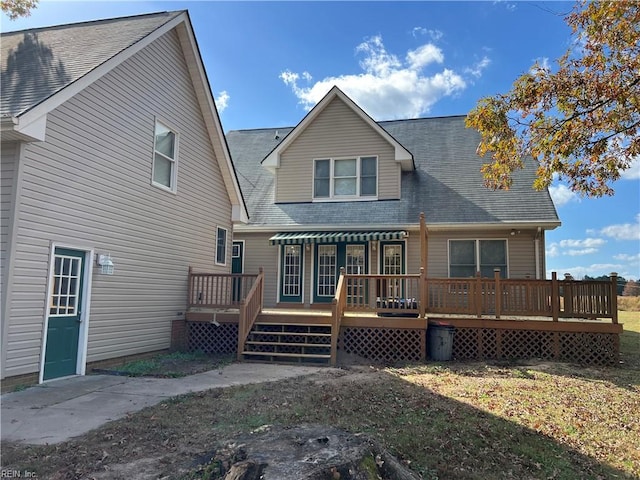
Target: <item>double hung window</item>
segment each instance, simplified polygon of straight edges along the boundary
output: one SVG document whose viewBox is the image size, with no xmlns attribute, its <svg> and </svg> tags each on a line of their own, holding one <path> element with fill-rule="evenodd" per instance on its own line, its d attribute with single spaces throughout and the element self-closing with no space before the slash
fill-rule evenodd
<svg viewBox="0 0 640 480">
<path fill-rule="evenodd" d="M 155 130 L 153 168 L 152 171 L 152 183 L 157 186 L 175 192 L 177 185 L 177 134 L 168 127 L 156 120 Z"/>
<path fill-rule="evenodd" d="M 482 277 L 494 277 L 494 268 L 500 268 L 500 277 L 507 278 L 507 253 L 506 240 L 449 240 L 449 276 L 453 278 L 473 277 L 478 270 Z"/>
<path fill-rule="evenodd" d="M 314 161 L 314 200 L 359 198 L 375 198 L 377 194 L 377 157 L 371 156 L 369 157 L 341 158 L 337 159 L 318 159 Z"/>
</svg>

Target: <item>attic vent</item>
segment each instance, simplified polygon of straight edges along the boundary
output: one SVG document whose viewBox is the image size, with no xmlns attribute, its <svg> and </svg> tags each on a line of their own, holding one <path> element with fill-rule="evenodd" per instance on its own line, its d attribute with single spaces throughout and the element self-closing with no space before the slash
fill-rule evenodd
<svg viewBox="0 0 640 480">
<path fill-rule="evenodd" d="M 277 140 L 280 138 L 279 134 L 280 133 L 276 130 L 275 134 L 274 139 Z"/>
</svg>

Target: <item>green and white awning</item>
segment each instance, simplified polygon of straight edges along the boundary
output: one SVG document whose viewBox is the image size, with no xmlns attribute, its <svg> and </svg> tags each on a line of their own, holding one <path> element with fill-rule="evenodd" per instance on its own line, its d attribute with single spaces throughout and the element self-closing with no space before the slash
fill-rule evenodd
<svg viewBox="0 0 640 480">
<path fill-rule="evenodd" d="M 406 231 L 361 231 L 347 232 L 342 231 L 338 232 L 285 232 L 276 234 L 269 239 L 271 245 L 289 245 L 302 244 L 325 243 L 336 243 L 345 242 L 349 243 L 360 242 L 364 242 L 374 240 L 378 241 L 403 239 L 408 236 Z"/>
</svg>

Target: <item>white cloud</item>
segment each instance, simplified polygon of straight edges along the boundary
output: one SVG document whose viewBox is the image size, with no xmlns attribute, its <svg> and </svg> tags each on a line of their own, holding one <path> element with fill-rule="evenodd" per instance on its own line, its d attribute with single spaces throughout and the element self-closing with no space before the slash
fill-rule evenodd
<svg viewBox="0 0 640 480">
<path fill-rule="evenodd" d="M 477 62 L 471 67 L 465 69 L 465 73 L 467 73 L 477 78 L 481 77 L 484 70 L 490 65 L 491 61 L 487 56 L 485 56 L 478 62 Z"/>
<path fill-rule="evenodd" d="M 416 39 L 420 35 L 428 35 L 433 41 L 437 41 L 441 39 L 444 35 L 442 31 L 435 29 L 429 29 L 422 27 L 414 27 L 412 30 L 412 34 Z"/>
<path fill-rule="evenodd" d="M 223 112 L 227 107 L 229 103 L 230 97 L 226 91 L 221 91 L 217 98 L 215 98 L 215 102 L 217 109 L 219 113 Z"/>
<path fill-rule="evenodd" d="M 560 253 L 560 251 L 557 243 L 554 243 L 549 245 L 549 246 L 546 250 L 546 256 L 549 257 L 557 257 Z"/>
<path fill-rule="evenodd" d="M 412 50 L 407 53 L 406 59 L 409 64 L 411 69 L 416 69 L 418 70 L 426 66 L 431 63 L 442 63 L 444 60 L 444 56 L 441 50 L 433 44 L 425 44 L 415 50 Z"/>
<path fill-rule="evenodd" d="M 572 248 L 592 248 L 601 246 L 605 244 L 606 240 L 598 238 L 588 238 L 581 240 L 568 239 L 559 241 L 559 246 L 565 248 L 569 247 Z"/>
<path fill-rule="evenodd" d="M 629 262 L 640 263 L 640 253 L 638 254 L 632 255 L 626 254 L 622 254 L 614 255 L 614 257 L 613 258 L 617 260 Z"/>
<path fill-rule="evenodd" d="M 328 77 L 317 81 L 309 86 L 300 86 L 301 77 L 310 84 L 310 75 L 306 72 L 301 75 L 287 70 L 281 73 L 280 77 L 292 90 L 306 109 L 311 109 L 335 84 L 376 120 L 418 117 L 428 112 L 431 106 L 443 97 L 454 95 L 467 87 L 467 83 L 461 75 L 450 69 L 444 68 L 437 72 L 429 74 L 424 71 L 425 66 L 444 63 L 444 55 L 441 49 L 432 44 L 428 43 L 406 53 L 404 61 L 394 54 L 387 51 L 381 36 L 375 36 L 357 46 L 356 51 L 365 57 L 360 61 L 361 73 Z"/>
<path fill-rule="evenodd" d="M 640 158 L 636 158 L 631 164 L 630 169 L 624 170 L 621 174 L 622 179 L 631 180 L 635 180 L 640 179 Z"/>
<path fill-rule="evenodd" d="M 586 249 L 577 250 L 571 249 L 566 252 L 568 256 L 577 256 L 586 255 L 594 253 L 595 253 L 599 250 L 596 248 L 584 248 Z"/>
<path fill-rule="evenodd" d="M 600 234 L 606 236 L 619 240 L 640 240 L 640 214 L 637 214 L 635 218 L 636 222 L 632 224 L 630 223 L 612 225 L 605 227 L 599 231 Z"/>
<path fill-rule="evenodd" d="M 567 186 L 564 184 L 558 183 L 560 184 L 549 186 L 549 192 L 555 205 L 558 207 L 566 204 L 573 201 L 578 201 L 579 199 L 578 195 L 574 192 Z"/>
</svg>

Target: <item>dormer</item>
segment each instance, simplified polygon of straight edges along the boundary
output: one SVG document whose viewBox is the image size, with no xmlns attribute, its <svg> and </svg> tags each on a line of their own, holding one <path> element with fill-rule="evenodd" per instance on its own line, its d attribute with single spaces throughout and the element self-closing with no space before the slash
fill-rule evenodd
<svg viewBox="0 0 640 480">
<path fill-rule="evenodd" d="M 263 166 L 271 171 L 276 176 L 275 203 L 307 202 L 358 201 L 389 200 L 401 198 L 401 171 L 414 171 L 413 155 L 370 117 L 337 87 L 333 87 L 326 95 L 262 162 Z"/>
</svg>

